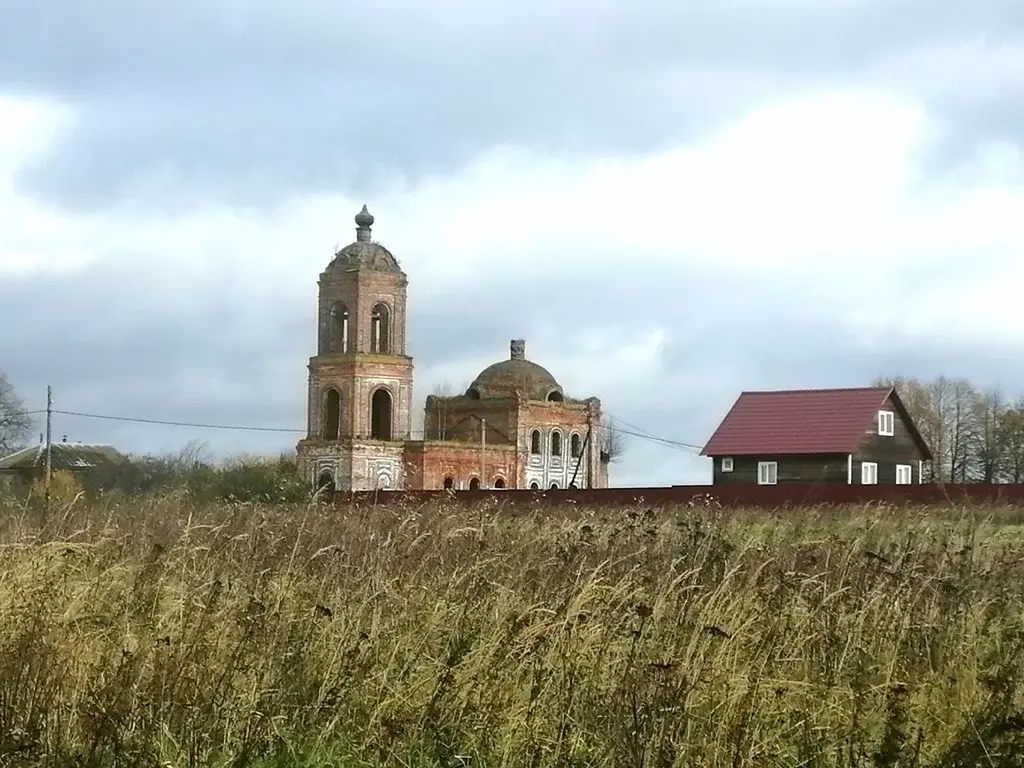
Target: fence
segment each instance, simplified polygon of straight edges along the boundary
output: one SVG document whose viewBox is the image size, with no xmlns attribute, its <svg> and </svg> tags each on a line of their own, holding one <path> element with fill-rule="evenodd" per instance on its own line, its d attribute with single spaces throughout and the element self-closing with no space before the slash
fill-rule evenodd
<svg viewBox="0 0 1024 768">
<path fill-rule="evenodd" d="M 1024 484 L 983 484 L 853 485 L 802 483 L 789 483 L 771 486 L 736 484 L 721 486 L 700 485 L 645 488 L 565 489 L 543 491 L 507 490 L 336 492 L 334 499 L 337 504 L 386 505 L 403 502 L 419 504 L 447 497 L 457 503 L 475 504 L 490 499 L 514 505 L 557 504 L 569 503 L 590 506 L 626 506 L 640 504 L 656 507 L 716 503 L 724 507 L 769 508 L 879 503 L 899 506 L 947 504 L 969 505 L 992 504 L 1024 505 Z"/>
</svg>

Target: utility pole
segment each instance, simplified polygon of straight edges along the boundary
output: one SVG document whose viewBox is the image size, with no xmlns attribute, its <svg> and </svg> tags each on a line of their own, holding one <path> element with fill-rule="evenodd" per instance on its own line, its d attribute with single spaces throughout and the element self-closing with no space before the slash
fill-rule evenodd
<svg viewBox="0 0 1024 768">
<path fill-rule="evenodd" d="M 590 451 L 587 455 L 586 472 L 586 486 L 588 489 L 593 487 L 593 474 L 592 470 L 593 464 L 594 449 L 592 445 L 593 430 L 593 426 L 592 422 L 588 422 L 588 431 L 586 441 Z"/>
<path fill-rule="evenodd" d="M 45 491 L 48 497 L 50 488 L 52 469 L 52 438 L 51 434 L 52 428 L 52 387 L 48 385 L 47 390 L 46 425 L 45 469 L 44 486 Z"/>
<path fill-rule="evenodd" d="M 481 486 L 482 490 L 488 487 L 486 479 L 485 470 L 486 433 L 486 419 L 481 418 L 481 433 L 480 456 L 480 466 Z"/>
</svg>

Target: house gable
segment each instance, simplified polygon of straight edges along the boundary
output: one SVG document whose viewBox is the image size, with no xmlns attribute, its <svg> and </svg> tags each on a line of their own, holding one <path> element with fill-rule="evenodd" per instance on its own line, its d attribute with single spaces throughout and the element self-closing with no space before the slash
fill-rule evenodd
<svg viewBox="0 0 1024 768">
<path fill-rule="evenodd" d="M 854 454 L 857 460 L 884 463 L 906 463 L 932 460 L 932 454 L 927 444 L 923 439 L 896 391 L 892 390 L 866 427 Z M 881 434 L 879 427 L 879 412 L 889 412 L 893 414 L 892 435 Z"/>
</svg>

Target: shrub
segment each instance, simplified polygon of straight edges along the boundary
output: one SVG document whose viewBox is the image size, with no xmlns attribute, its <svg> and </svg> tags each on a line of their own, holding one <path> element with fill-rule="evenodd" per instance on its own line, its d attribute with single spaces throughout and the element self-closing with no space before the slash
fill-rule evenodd
<svg viewBox="0 0 1024 768">
<path fill-rule="evenodd" d="M 33 482 L 29 489 L 29 499 L 36 500 L 49 498 L 52 502 L 65 503 L 73 501 L 84 492 L 83 486 L 78 476 L 70 470 L 63 469 L 52 471 L 48 493 L 45 478 L 40 478 Z"/>
</svg>

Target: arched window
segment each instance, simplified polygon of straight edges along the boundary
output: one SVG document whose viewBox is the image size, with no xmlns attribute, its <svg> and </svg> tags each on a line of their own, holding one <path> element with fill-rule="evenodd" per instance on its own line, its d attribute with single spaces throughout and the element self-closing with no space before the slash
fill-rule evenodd
<svg viewBox="0 0 1024 768">
<path fill-rule="evenodd" d="M 564 397 L 561 393 L 556 390 L 552 390 L 547 396 L 547 400 L 551 402 L 564 402 Z"/>
<path fill-rule="evenodd" d="M 334 493 L 336 489 L 335 482 L 332 474 L 328 471 L 325 471 L 320 474 L 317 484 L 318 490 L 322 491 L 326 496 Z"/>
<path fill-rule="evenodd" d="M 531 453 L 538 456 L 541 452 L 541 434 L 539 430 L 534 430 L 531 435 Z"/>
<path fill-rule="evenodd" d="M 562 434 L 556 430 L 551 433 L 551 455 L 558 457 L 562 455 Z"/>
<path fill-rule="evenodd" d="M 581 454 L 581 439 L 579 434 L 573 433 L 571 436 L 571 454 L 572 458 L 578 458 Z"/>
<path fill-rule="evenodd" d="M 470 490 L 480 490 L 480 479 L 476 477 L 473 477 L 470 482 L 469 487 Z"/>
<path fill-rule="evenodd" d="M 443 484 L 444 490 L 450 490 L 454 489 L 454 482 L 455 484 L 454 478 L 449 476 L 444 478 Z"/>
<path fill-rule="evenodd" d="M 559 487 L 557 482 L 552 482 L 550 486 L 550 490 L 557 490 Z"/>
<path fill-rule="evenodd" d="M 343 354 L 348 352 L 349 326 L 349 313 L 346 305 L 340 301 L 333 304 L 330 311 L 330 317 L 328 351 L 332 353 Z"/>
<path fill-rule="evenodd" d="M 371 402 L 371 438 L 379 440 L 392 440 L 392 399 L 390 393 L 384 388 L 374 391 Z"/>
<path fill-rule="evenodd" d="M 539 484 L 536 482 L 532 482 L 530 486 L 530 490 L 536 491 L 539 490 Z"/>
<path fill-rule="evenodd" d="M 569 486 L 570 489 L 578 489 L 578 485 L 574 482 L 571 482 Z"/>
<path fill-rule="evenodd" d="M 335 440 L 339 439 L 340 431 L 340 394 L 337 389 L 332 388 L 327 390 L 324 397 L 324 408 L 322 421 L 321 434 L 322 438 L 328 440 Z"/>
<path fill-rule="evenodd" d="M 501 477 L 497 477 L 493 480 L 492 487 L 496 489 L 506 489 L 506 484 L 505 479 Z"/>
<path fill-rule="evenodd" d="M 390 324 L 390 310 L 385 303 L 381 302 L 373 306 L 371 317 L 371 353 L 386 354 L 391 353 Z"/>
</svg>

